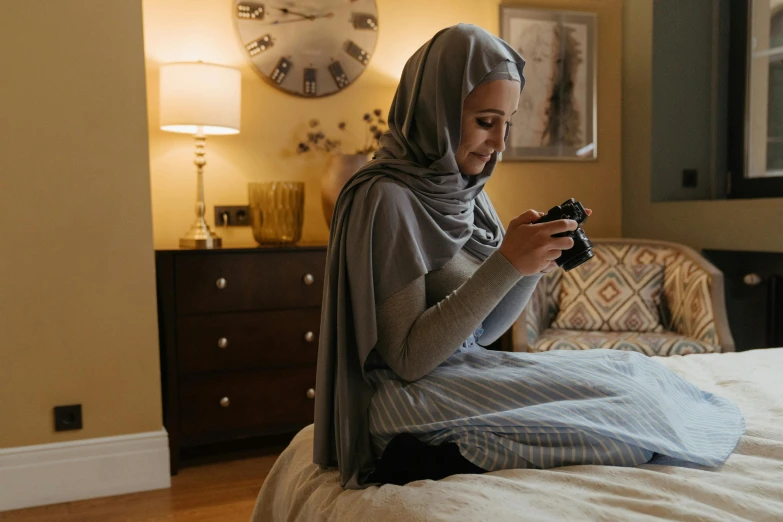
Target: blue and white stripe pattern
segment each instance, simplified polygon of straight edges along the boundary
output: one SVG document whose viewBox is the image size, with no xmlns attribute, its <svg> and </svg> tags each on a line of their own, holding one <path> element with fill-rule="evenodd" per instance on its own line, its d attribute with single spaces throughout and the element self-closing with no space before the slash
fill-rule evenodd
<svg viewBox="0 0 783 522">
<path fill-rule="evenodd" d="M 408 384 L 386 367 L 367 372 L 375 390 L 370 409 L 370 431 L 375 452 L 379 456 L 390 440 L 399 433 L 412 433 L 427 444 L 457 443 L 463 456 L 476 465 L 488 471 L 515 468 L 547 468 L 583 464 L 634 466 L 648 462 L 655 456 L 669 464 L 719 466 L 732 452 L 744 430 L 744 420 L 738 408 L 729 401 L 698 389 L 665 367 L 639 353 L 600 349 L 576 352 L 515 353 L 488 351 L 476 344 L 478 330 L 449 359 L 420 380 Z"/>
</svg>

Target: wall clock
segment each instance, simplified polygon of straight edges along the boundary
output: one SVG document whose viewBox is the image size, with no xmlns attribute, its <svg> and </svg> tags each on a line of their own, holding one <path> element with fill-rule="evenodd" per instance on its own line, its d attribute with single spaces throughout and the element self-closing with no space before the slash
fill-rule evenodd
<svg viewBox="0 0 783 522">
<path fill-rule="evenodd" d="M 234 14 L 237 31 L 248 57 L 259 72 L 273 86 L 287 93 L 307 97 L 320 97 L 340 92 L 356 80 L 366 68 L 375 49 L 378 29 L 378 14 L 375 0 L 270 0 L 266 2 L 252 2 L 236 0 Z"/>
</svg>

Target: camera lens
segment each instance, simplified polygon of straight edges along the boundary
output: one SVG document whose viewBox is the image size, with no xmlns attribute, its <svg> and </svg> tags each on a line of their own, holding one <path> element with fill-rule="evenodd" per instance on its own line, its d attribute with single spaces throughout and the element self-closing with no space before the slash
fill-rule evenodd
<svg viewBox="0 0 783 522">
<path fill-rule="evenodd" d="M 587 251 L 582 253 L 571 259 L 562 265 L 562 267 L 565 271 L 569 271 L 574 268 L 578 266 L 592 258 L 594 254 L 591 249 Z"/>
<path fill-rule="evenodd" d="M 573 233 L 574 246 L 570 249 L 562 252 L 561 256 L 557 260 L 557 264 L 562 267 L 565 271 L 569 271 L 587 261 L 594 256 L 591 243 L 582 229 L 578 228 Z"/>
</svg>

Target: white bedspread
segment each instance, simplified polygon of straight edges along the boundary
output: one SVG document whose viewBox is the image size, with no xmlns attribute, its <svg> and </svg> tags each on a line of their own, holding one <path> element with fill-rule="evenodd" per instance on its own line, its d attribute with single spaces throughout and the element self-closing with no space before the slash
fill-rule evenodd
<svg viewBox="0 0 783 522">
<path fill-rule="evenodd" d="M 680 356 L 655 359 L 702 389 L 730 399 L 740 406 L 746 420 L 746 432 L 735 451 L 719 470 L 649 465 L 632 468 L 593 466 L 575 466 L 546 470 L 507 470 L 481 475 L 457 475 L 438 481 L 419 481 L 403 486 L 386 485 L 358 491 L 341 489 L 336 470 L 323 471 L 312 463 L 313 426 L 303 429 L 280 456 L 261 488 L 253 521 L 398 521 L 607 520 L 648 520 L 652 519 L 713 521 L 750 520 L 783 521 L 783 348 L 738 353 Z"/>
</svg>

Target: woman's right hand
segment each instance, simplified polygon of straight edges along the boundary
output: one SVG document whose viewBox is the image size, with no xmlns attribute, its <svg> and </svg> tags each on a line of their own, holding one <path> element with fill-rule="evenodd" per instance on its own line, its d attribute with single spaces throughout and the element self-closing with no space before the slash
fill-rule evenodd
<svg viewBox="0 0 783 522">
<path fill-rule="evenodd" d="M 577 221 L 569 219 L 557 220 L 539 224 L 534 223 L 546 214 L 531 209 L 526 211 L 510 222 L 499 250 L 502 255 L 524 276 L 534 275 L 547 269 L 551 271 L 554 260 L 560 256 L 563 250 L 567 250 L 573 247 L 575 241 L 570 237 L 551 237 L 555 234 L 578 229 Z"/>
</svg>

